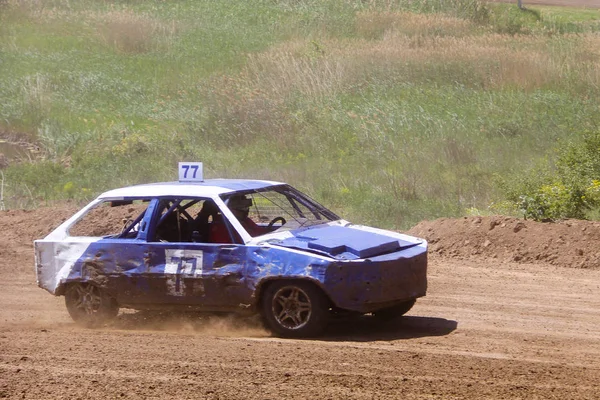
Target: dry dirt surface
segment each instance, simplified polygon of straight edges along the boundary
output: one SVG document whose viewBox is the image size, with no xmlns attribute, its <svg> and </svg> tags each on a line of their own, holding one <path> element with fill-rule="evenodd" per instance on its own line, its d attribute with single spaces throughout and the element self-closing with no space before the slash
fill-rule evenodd
<svg viewBox="0 0 600 400">
<path fill-rule="evenodd" d="M 600 399 L 600 223 L 577 221 L 545 224 L 502 217 L 447 219 L 420 223 L 409 232 L 431 240 L 428 294 L 404 317 L 388 325 L 377 324 L 369 317 L 332 324 L 323 337 L 313 340 L 285 340 L 272 337 L 254 319 L 165 315 L 125 311 L 111 325 L 94 330 L 77 327 L 68 317 L 62 298 L 56 298 L 36 286 L 33 264 L 32 240 L 44 236 L 76 209 L 68 206 L 29 211 L 0 211 L 0 398 L 29 399 L 169 399 L 347 399 Z"/>
</svg>

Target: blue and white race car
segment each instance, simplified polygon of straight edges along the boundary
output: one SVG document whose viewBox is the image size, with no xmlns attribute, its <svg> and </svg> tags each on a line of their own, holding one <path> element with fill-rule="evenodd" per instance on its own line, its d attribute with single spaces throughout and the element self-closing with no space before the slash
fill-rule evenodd
<svg viewBox="0 0 600 400">
<path fill-rule="evenodd" d="M 43 239 L 34 242 L 38 285 L 55 295 L 64 295 L 68 312 L 75 321 L 87 326 L 97 326 L 116 316 L 120 307 L 136 309 L 172 309 L 196 311 L 259 313 L 267 327 L 277 335 L 287 337 L 306 337 L 320 334 L 332 316 L 345 313 L 366 314 L 387 318 L 403 315 L 414 305 L 416 299 L 426 294 L 427 244 L 424 240 L 398 233 L 349 223 L 287 184 L 262 180 L 212 179 L 139 185 L 108 191 L 78 212 Z"/>
</svg>

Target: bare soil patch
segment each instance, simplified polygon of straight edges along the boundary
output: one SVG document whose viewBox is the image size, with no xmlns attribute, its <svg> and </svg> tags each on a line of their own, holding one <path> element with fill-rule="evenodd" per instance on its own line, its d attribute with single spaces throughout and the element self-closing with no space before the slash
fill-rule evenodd
<svg viewBox="0 0 600 400">
<path fill-rule="evenodd" d="M 24 160 L 38 159 L 42 157 L 43 151 L 40 146 L 30 139 L 30 135 L 27 134 L 4 130 L 0 126 L 0 169 L 3 169 L 7 167 L 11 164 L 20 162 Z"/>
</svg>

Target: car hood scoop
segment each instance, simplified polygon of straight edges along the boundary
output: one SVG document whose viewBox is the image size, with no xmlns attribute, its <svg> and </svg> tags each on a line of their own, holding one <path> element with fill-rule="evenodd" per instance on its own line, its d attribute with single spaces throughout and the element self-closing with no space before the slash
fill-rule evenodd
<svg viewBox="0 0 600 400">
<path fill-rule="evenodd" d="M 400 239 L 376 233 L 366 231 L 350 227 L 334 226 L 324 226 L 326 227 L 312 228 L 304 230 L 292 231 L 293 236 L 273 243 L 282 246 L 296 248 L 328 255 L 338 259 L 362 259 L 393 252 L 418 245 L 419 243 L 405 241 Z"/>
</svg>

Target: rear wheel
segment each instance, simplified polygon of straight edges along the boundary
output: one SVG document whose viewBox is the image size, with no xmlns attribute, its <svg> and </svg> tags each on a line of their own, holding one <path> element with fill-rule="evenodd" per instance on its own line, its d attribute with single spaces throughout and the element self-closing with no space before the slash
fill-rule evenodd
<svg viewBox="0 0 600 400">
<path fill-rule="evenodd" d="M 311 337 L 322 333 L 328 323 L 329 301 L 319 288 L 308 282 L 299 281 L 295 282 L 287 281 L 273 282 L 266 290 L 262 298 L 261 308 L 263 320 L 267 328 L 279 336 L 286 337 Z"/>
<path fill-rule="evenodd" d="M 90 327 L 96 327 L 115 318 L 118 313 L 119 309 L 118 305 L 115 299 L 109 296 L 101 289 L 96 286 L 89 283 L 79 283 L 70 285 L 65 294 L 65 301 L 67 309 L 70 315 L 75 322 L 83 326 Z"/>
<path fill-rule="evenodd" d="M 402 303 L 395 306 L 383 309 L 373 312 L 374 317 L 378 320 L 384 322 L 390 321 L 395 319 L 407 313 L 414 305 L 417 299 L 413 299 Z"/>
</svg>

